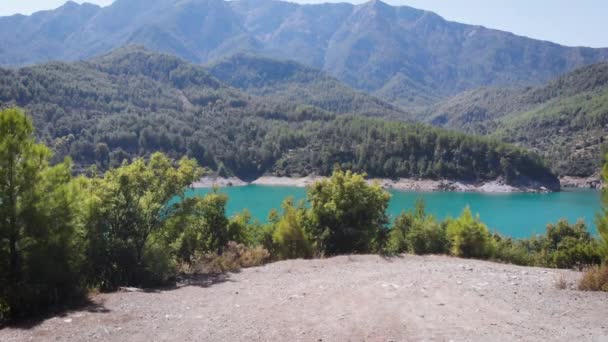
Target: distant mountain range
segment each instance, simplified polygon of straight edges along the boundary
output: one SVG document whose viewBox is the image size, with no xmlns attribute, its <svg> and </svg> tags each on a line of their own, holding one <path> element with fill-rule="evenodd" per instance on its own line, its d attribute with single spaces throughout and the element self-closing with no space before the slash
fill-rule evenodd
<svg viewBox="0 0 608 342">
<path fill-rule="evenodd" d="M 394 7 L 375 0 L 361 5 L 337 4 L 304 5 L 272 0 L 245 0 L 226 2 L 219 0 L 118 0 L 106 7 L 69 2 L 56 10 L 0 18 L 0 64 L 17 66 L 56 60 L 70 61 L 89 58 L 128 44 L 143 44 L 149 49 L 170 53 L 196 63 L 210 63 L 239 52 L 246 52 L 276 58 L 293 60 L 324 71 L 351 86 L 402 106 L 411 108 L 429 104 L 464 91 L 484 86 L 515 86 L 536 85 L 578 67 L 608 59 L 608 49 L 566 47 L 481 27 L 450 22 L 433 13 L 404 6 Z"/>
</svg>

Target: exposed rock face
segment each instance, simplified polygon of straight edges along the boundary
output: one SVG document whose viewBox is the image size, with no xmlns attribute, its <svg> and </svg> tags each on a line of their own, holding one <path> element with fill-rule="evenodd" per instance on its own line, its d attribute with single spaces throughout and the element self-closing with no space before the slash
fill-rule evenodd
<svg viewBox="0 0 608 342">
<path fill-rule="evenodd" d="M 600 178 L 596 176 L 580 178 L 576 177 L 565 176 L 560 178 L 560 182 L 562 187 L 567 189 L 568 188 L 574 188 L 595 189 L 602 189 L 605 185 Z"/>
</svg>

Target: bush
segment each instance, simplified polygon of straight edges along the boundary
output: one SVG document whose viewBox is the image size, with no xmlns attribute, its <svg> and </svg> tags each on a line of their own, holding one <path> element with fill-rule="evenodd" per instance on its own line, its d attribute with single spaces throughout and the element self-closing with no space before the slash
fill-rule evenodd
<svg viewBox="0 0 608 342">
<path fill-rule="evenodd" d="M 280 260 L 287 259 L 304 258 L 308 258 L 312 257 L 312 246 L 306 233 L 308 223 L 307 212 L 302 202 L 299 207 L 294 207 L 292 199 L 289 198 L 283 202 L 283 215 L 275 222 L 272 236 L 273 244 L 273 251 L 274 257 Z"/>
<path fill-rule="evenodd" d="M 447 227 L 447 235 L 450 241 L 451 245 L 450 251 L 452 255 L 468 258 L 475 258 L 486 259 L 492 256 L 494 249 L 494 242 L 488 229 L 478 218 L 473 217 L 470 208 L 466 207 L 459 218 L 448 220 Z"/>
<path fill-rule="evenodd" d="M 144 252 L 143 260 L 145 267 L 141 280 L 142 284 L 149 286 L 161 285 L 166 283 L 177 275 L 177 263 L 169 248 L 165 245 L 159 242 L 148 243 Z"/>
<path fill-rule="evenodd" d="M 233 241 L 239 243 L 249 246 L 253 244 L 253 238 L 255 230 L 259 228 L 259 224 L 252 223 L 251 214 L 246 208 L 243 211 L 232 216 L 229 220 L 227 228 L 227 236 L 229 241 Z"/>
<path fill-rule="evenodd" d="M 434 217 L 430 216 L 423 220 L 415 223 L 412 229 L 408 235 L 409 243 L 411 247 L 411 251 L 417 254 L 444 254 L 448 252 L 449 248 L 449 241 L 446 235 L 446 227 L 444 223 L 439 223 Z"/>
<path fill-rule="evenodd" d="M 498 234 L 494 234 L 495 247 L 493 258 L 495 260 L 509 263 L 522 266 L 529 266 L 535 264 L 534 258 L 526 247 L 524 242 L 520 240 L 516 240 L 509 238 L 504 238 Z"/>
<path fill-rule="evenodd" d="M 445 225 L 439 222 L 432 216 L 426 214 L 424 201 L 418 200 L 414 212 L 405 212 L 401 214 L 396 218 L 389 234 L 388 245 L 387 249 L 390 254 L 394 254 L 406 252 L 412 252 L 416 254 L 443 254 L 447 252 L 448 248 L 448 243 L 445 229 Z"/>
<path fill-rule="evenodd" d="M 389 235 L 387 247 L 387 252 L 390 254 L 398 254 L 411 251 L 410 243 L 409 234 L 414 224 L 414 214 L 407 212 L 403 212 L 396 218 L 394 223 L 390 230 Z"/>
<path fill-rule="evenodd" d="M 147 281 L 169 278 L 171 273 L 150 274 L 150 271 L 171 270 L 160 265 L 170 265 L 172 260 L 158 260 L 162 256 L 169 258 L 171 254 L 165 253 L 159 254 L 157 250 L 148 250 L 158 246 L 150 242 L 173 234 L 169 227 L 178 227 L 195 236 L 197 232 L 187 227 L 180 227 L 178 223 L 195 223 L 203 213 L 208 215 L 201 219 L 209 226 L 215 227 L 215 219 L 220 219 L 223 214 L 222 199 L 185 200 L 185 191 L 203 173 L 194 160 L 183 158 L 176 164 L 162 153 L 154 153 L 148 160 L 138 159 L 129 164 L 125 162 L 121 167 L 109 171 L 101 178 L 91 179 L 89 214 L 87 218 L 91 283 L 106 289 L 111 289 L 121 286 L 134 286 L 151 285 Z M 197 240 L 189 236 L 185 238 L 181 236 L 182 242 L 188 240 L 180 248 L 187 244 L 186 249 L 195 247 Z M 219 244 L 218 239 L 211 239 L 206 243 Z M 152 260 L 155 265 L 148 265 L 147 260 Z M 169 242 L 165 240 L 166 245 L 170 246 Z"/>
<path fill-rule="evenodd" d="M 388 221 L 386 211 L 390 197 L 389 193 L 385 191 L 378 185 L 368 185 L 363 176 L 349 172 L 335 171 L 330 179 L 316 182 L 308 189 L 308 199 L 311 207 L 310 212 L 311 222 L 309 232 L 318 252 L 327 255 L 333 255 L 353 253 L 367 253 L 379 251 L 385 246 L 381 246 Z"/>
<path fill-rule="evenodd" d="M 533 256 L 526 247 L 524 242 L 520 240 L 514 240 L 510 238 L 505 238 L 495 233 L 494 238 L 496 247 L 494 251 L 493 259 L 504 262 L 524 266 L 534 265 L 535 261 Z"/>
<path fill-rule="evenodd" d="M 594 266 L 588 269 L 584 274 L 582 278 L 579 283 L 579 289 L 586 291 L 601 291 L 608 292 L 608 268 L 607 264 L 602 266 Z"/>
<path fill-rule="evenodd" d="M 556 224 L 551 224 L 547 225 L 546 234 L 538 240 L 536 247 L 532 252 L 538 254 L 538 262 L 540 266 L 563 268 L 571 268 L 576 267 L 581 268 L 585 266 L 599 264 L 601 261 L 601 256 L 597 242 L 594 240 L 583 221 L 578 221 L 575 225 L 570 224 L 565 220 L 561 220 Z"/>
<path fill-rule="evenodd" d="M 200 273 L 215 273 L 236 272 L 243 268 L 260 266 L 270 260 L 270 254 L 267 250 L 260 246 L 253 248 L 246 247 L 245 245 L 234 242 L 229 242 L 225 249 L 223 254 L 219 255 L 216 253 L 206 253 L 195 257 L 193 263 L 195 272 Z"/>
<path fill-rule="evenodd" d="M 602 191 L 602 197 L 603 209 L 602 213 L 597 215 L 597 228 L 600 238 L 600 251 L 602 255 L 604 262 L 608 263 L 608 153 L 605 158 L 606 162 L 603 168 L 603 172 L 602 173 L 605 185 Z"/>
</svg>

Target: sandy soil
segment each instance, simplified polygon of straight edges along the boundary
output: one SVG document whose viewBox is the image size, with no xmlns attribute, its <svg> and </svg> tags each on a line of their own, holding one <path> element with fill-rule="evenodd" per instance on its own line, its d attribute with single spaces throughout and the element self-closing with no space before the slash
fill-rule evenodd
<svg viewBox="0 0 608 342">
<path fill-rule="evenodd" d="M 444 180 L 433 180 L 401 178 L 397 180 L 373 178 L 368 180 L 368 183 L 378 182 L 383 188 L 404 191 L 433 192 L 438 191 L 473 192 L 490 193 L 536 192 L 547 190 L 538 188 L 519 188 L 508 185 L 499 180 L 492 181 L 481 183 L 468 183 Z M 317 176 L 299 177 L 287 177 L 263 176 L 250 183 L 245 182 L 235 177 L 228 178 L 210 177 L 206 177 L 193 184 L 194 187 L 231 186 L 240 186 L 250 184 L 273 186 L 286 186 L 305 187 L 318 180 L 326 179 L 326 177 Z"/>
<path fill-rule="evenodd" d="M 386 259 L 376 256 L 344 256 L 322 260 L 300 260 L 280 262 L 221 277 L 191 279 L 176 288 L 150 292 L 123 292 L 99 295 L 94 298 L 96 305 L 58 317 L 51 318 L 30 327 L 4 329 L 0 331 L 0 341 L 310 341 L 608 341 L 608 294 L 575 291 L 573 287 L 581 273 L 569 271 L 519 267 L 494 263 L 437 256 L 408 256 Z M 555 284 L 561 276 L 567 280 L 571 288 L 562 291 Z"/>
</svg>

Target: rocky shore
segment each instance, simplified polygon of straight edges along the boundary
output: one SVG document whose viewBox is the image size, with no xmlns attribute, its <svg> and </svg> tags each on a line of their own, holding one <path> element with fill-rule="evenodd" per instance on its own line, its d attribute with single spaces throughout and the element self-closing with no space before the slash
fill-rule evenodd
<svg viewBox="0 0 608 342">
<path fill-rule="evenodd" d="M 560 178 L 561 187 L 565 189 L 577 188 L 584 189 L 601 189 L 605 186 L 599 176 L 586 177 L 578 177 L 564 176 Z"/>
<path fill-rule="evenodd" d="M 395 180 L 389 179 L 373 178 L 368 180 L 369 184 L 376 182 L 386 189 L 392 189 L 402 191 L 429 192 L 440 192 L 444 191 L 463 192 L 496 193 L 539 192 L 549 192 L 552 191 L 540 185 L 524 186 L 512 186 L 500 179 L 492 181 L 474 183 L 470 182 L 463 182 L 447 180 L 437 180 L 402 178 Z M 201 188 L 217 186 L 221 187 L 232 186 L 243 186 L 251 184 L 269 186 L 286 186 L 305 187 L 319 180 L 327 178 L 319 176 L 295 177 L 263 176 L 251 182 L 247 182 L 235 177 L 226 178 L 216 177 L 205 177 L 192 185 L 196 188 Z"/>
</svg>

